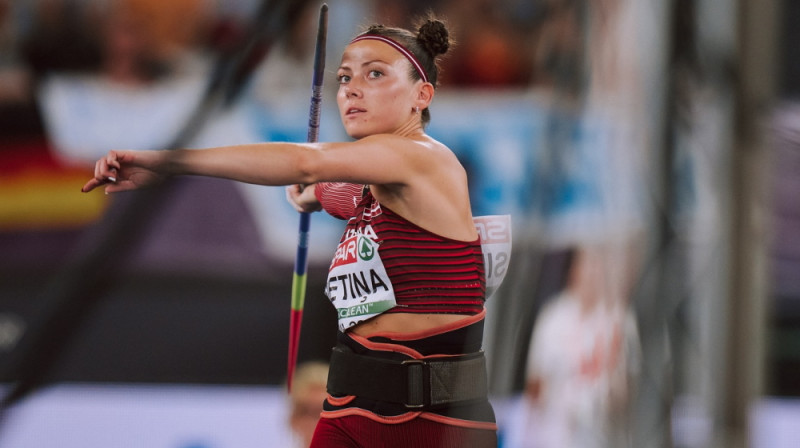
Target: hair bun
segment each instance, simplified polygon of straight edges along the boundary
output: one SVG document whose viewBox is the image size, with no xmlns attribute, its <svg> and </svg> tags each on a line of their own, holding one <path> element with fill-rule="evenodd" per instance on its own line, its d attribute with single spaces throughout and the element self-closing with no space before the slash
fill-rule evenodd
<svg viewBox="0 0 800 448">
<path fill-rule="evenodd" d="M 451 45 L 451 41 L 446 26 L 442 21 L 434 19 L 428 19 L 422 23 L 418 30 L 417 39 L 424 49 L 426 49 L 431 55 L 435 57 L 439 55 L 444 54 L 448 51 Z"/>
</svg>

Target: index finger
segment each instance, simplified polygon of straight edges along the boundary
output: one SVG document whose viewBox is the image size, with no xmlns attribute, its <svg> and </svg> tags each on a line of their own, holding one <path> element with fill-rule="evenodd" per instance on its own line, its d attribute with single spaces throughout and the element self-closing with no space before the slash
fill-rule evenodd
<svg viewBox="0 0 800 448">
<path fill-rule="evenodd" d="M 85 193 L 91 191 L 96 188 L 100 186 L 108 184 L 112 184 L 116 182 L 116 179 L 112 177 L 108 177 L 101 179 L 95 178 L 90 179 L 80 190 Z"/>
<path fill-rule="evenodd" d="M 103 183 L 94 178 L 92 178 L 81 188 L 81 192 L 86 193 L 93 190 L 94 189 L 99 186 Z"/>
</svg>

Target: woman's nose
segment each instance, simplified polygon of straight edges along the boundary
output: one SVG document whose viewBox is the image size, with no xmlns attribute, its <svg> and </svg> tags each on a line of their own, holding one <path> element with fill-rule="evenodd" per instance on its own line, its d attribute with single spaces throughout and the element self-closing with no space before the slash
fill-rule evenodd
<svg viewBox="0 0 800 448">
<path fill-rule="evenodd" d="M 349 84 L 345 87 L 345 96 L 349 98 L 354 97 L 359 97 L 361 93 L 359 89 Z"/>
<path fill-rule="evenodd" d="M 354 97 L 360 97 L 362 93 L 359 83 L 359 79 L 356 77 L 352 77 L 344 86 L 344 90 L 345 96 L 349 98 Z"/>
</svg>

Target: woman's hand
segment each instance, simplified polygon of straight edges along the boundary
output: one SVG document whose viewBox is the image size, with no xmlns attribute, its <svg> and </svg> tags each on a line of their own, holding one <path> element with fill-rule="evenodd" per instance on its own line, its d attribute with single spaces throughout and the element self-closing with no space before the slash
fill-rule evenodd
<svg viewBox="0 0 800 448">
<path fill-rule="evenodd" d="M 87 192 L 106 184 L 105 192 L 108 193 L 131 190 L 155 184 L 162 181 L 167 175 L 158 171 L 157 167 L 162 166 L 166 161 L 166 151 L 110 151 L 107 155 L 98 160 L 95 165 L 94 177 L 87 182 L 80 191 Z"/>
<path fill-rule="evenodd" d="M 307 213 L 321 210 L 321 205 L 315 195 L 315 184 L 311 184 L 306 186 L 300 185 L 291 185 L 286 187 L 286 194 L 288 202 L 299 212 L 305 212 Z"/>
</svg>

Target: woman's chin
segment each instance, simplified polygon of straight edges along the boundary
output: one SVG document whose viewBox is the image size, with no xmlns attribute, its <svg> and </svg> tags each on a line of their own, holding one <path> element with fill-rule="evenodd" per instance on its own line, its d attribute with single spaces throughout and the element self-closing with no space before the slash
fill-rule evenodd
<svg viewBox="0 0 800 448">
<path fill-rule="evenodd" d="M 345 130 L 348 135 L 349 136 L 354 139 L 360 139 L 368 136 L 372 134 L 362 129 L 357 129 L 353 127 L 349 127 L 351 128 L 346 128 Z"/>
</svg>

